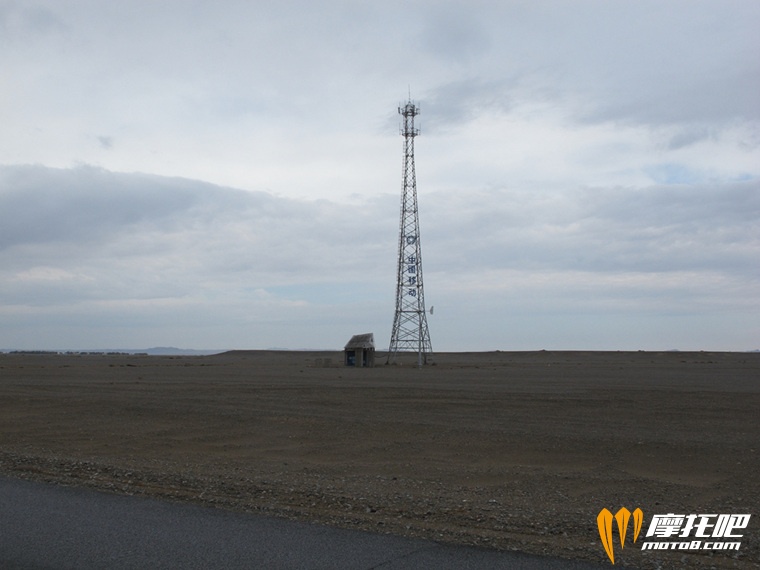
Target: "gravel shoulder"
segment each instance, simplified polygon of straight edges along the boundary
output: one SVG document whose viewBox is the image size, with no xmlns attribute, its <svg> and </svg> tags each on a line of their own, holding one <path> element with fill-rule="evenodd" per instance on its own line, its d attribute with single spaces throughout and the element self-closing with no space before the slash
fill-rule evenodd
<svg viewBox="0 0 760 570">
<path fill-rule="evenodd" d="M 435 365 L 419 369 L 411 364 L 359 369 L 343 368 L 340 353 L 248 351 L 201 357 L 0 354 L 0 473 L 10 476 L 190 502 L 345 527 L 596 562 L 608 562 L 598 537 L 595 517 L 602 508 L 641 507 L 645 513 L 753 513 L 739 554 L 622 550 L 615 562 L 643 568 L 760 568 L 759 490 L 760 353 L 538 352 L 453 353 L 437 355 Z"/>
</svg>

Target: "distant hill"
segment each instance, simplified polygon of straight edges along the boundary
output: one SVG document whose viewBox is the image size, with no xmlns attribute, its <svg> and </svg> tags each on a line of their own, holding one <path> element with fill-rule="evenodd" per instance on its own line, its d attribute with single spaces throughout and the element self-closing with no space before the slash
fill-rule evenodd
<svg viewBox="0 0 760 570">
<path fill-rule="evenodd" d="M 148 349 L 136 351 L 130 351 L 128 352 L 142 353 L 152 355 L 205 355 L 216 354 L 226 351 L 224 350 L 196 349 L 184 349 L 173 347 L 154 347 Z"/>
</svg>

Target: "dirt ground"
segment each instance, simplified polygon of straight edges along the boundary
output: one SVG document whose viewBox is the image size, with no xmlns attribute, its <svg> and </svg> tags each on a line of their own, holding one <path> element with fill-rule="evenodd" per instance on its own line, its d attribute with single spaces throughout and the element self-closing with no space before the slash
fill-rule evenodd
<svg viewBox="0 0 760 570">
<path fill-rule="evenodd" d="M 607 563 L 595 521 L 600 509 L 641 508 L 645 515 L 642 542 L 652 514 L 751 513 L 739 552 L 642 551 L 627 538 L 625 550 L 616 545 L 616 564 L 644 568 L 760 568 L 760 412 L 760 353 L 545 352 L 450 353 L 437 355 L 434 366 L 382 365 L 369 369 L 344 368 L 341 353 L 251 351 L 199 357 L 0 354 L 0 473 L 11 476 L 186 501 L 360 529 Z"/>
</svg>

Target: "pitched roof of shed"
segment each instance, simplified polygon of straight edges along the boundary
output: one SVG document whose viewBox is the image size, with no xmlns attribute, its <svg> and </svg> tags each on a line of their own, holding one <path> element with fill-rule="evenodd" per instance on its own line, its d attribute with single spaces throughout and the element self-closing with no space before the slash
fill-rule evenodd
<svg viewBox="0 0 760 570">
<path fill-rule="evenodd" d="M 373 333 L 366 333 L 364 334 L 354 335 L 344 347 L 346 349 L 352 349 L 361 348 L 366 349 L 370 348 L 375 349 L 374 341 L 374 337 Z"/>
</svg>

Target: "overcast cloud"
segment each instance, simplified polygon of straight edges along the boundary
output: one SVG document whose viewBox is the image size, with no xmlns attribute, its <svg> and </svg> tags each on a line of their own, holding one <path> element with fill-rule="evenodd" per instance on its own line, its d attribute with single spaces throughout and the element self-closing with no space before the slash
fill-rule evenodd
<svg viewBox="0 0 760 570">
<path fill-rule="evenodd" d="M 352 334 L 373 331 L 381 347 L 388 341 L 393 314 L 402 146 L 395 106 L 410 92 L 421 107 L 416 153 L 427 305 L 436 307 L 429 321 L 434 350 L 554 349 L 760 349 L 760 59 L 760 4 L 749 1 L 404 2 L 186 1 L 108 3 L 97 0 L 0 1 L 0 348 L 142 348 L 161 344 L 194 348 L 340 348 Z"/>
</svg>

